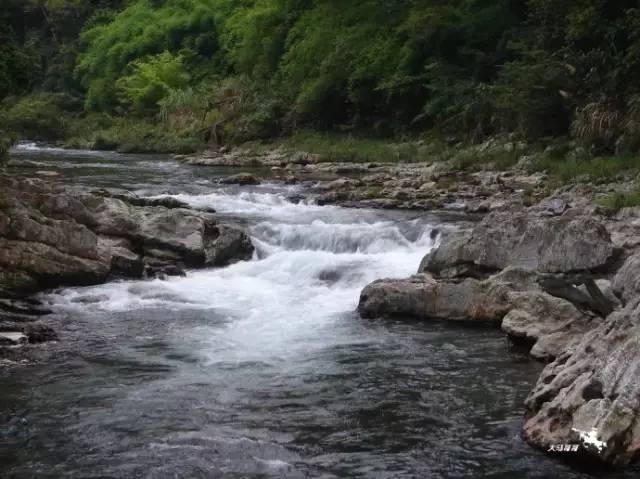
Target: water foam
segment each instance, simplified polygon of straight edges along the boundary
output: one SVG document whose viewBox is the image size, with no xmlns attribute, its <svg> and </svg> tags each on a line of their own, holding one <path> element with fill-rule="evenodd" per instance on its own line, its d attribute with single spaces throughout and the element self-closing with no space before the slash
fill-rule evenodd
<svg viewBox="0 0 640 479">
<path fill-rule="evenodd" d="M 247 218 L 259 218 L 249 229 L 261 253 L 258 260 L 238 263 L 224 269 L 191 272 L 187 277 L 161 281 L 112 283 L 93 288 L 64 290 L 51 299 L 60 307 L 116 311 L 158 307 L 171 310 L 187 307 L 208 310 L 225 321 L 192 331 L 199 343 L 205 342 L 203 351 L 209 363 L 246 360 L 271 361 L 309 350 L 324 329 L 345 320 L 355 311 L 361 289 L 369 282 L 382 277 L 403 277 L 414 273 L 421 259 L 433 245 L 429 225 L 418 220 L 397 223 L 382 219 L 377 212 L 301 203 L 295 204 L 286 200 L 283 193 L 242 192 L 236 196 L 221 192 L 204 195 L 174 195 L 194 206 L 206 206 Z"/>
</svg>

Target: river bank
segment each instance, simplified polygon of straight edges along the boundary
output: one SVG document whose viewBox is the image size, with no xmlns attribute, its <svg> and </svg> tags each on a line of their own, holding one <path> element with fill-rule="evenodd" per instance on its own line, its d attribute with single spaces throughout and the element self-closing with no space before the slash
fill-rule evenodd
<svg viewBox="0 0 640 479">
<path fill-rule="evenodd" d="M 126 313 L 138 323 L 148 307 L 174 309 L 181 301 L 198 310 L 211 300 L 215 311 L 237 308 L 242 318 L 248 309 L 235 301 L 250 301 L 250 325 L 232 327 L 230 340 L 243 347 L 233 351 L 233 360 L 272 362 L 271 354 L 282 354 L 279 334 L 301 335 L 295 318 L 309 316 L 308 328 L 325 324 L 321 311 L 337 300 L 335 313 L 353 311 L 363 287 L 359 309 L 362 317 L 397 317 L 374 325 L 405 324 L 408 318 L 420 319 L 428 330 L 444 327 L 431 321 L 464 319 L 499 327 L 538 358 L 551 361 L 527 401 L 526 439 L 545 450 L 558 442 L 580 444 L 582 454 L 620 465 L 633 459 L 636 418 L 634 368 L 628 357 L 635 354 L 634 309 L 640 222 L 636 208 L 614 211 L 592 203 L 589 190 L 559 191 L 531 206 L 525 206 L 522 188 L 504 187 L 505 173 L 478 173 L 502 178 L 483 200 L 494 204 L 488 208 L 458 207 L 478 186 L 459 176 L 440 205 L 442 216 L 425 220 L 420 206 L 407 197 L 404 212 L 391 209 L 383 220 L 372 206 L 385 206 L 356 196 L 345 199 L 325 197 L 358 190 L 353 183 L 372 173 L 389 175 L 402 169 L 415 183 L 396 186 L 410 195 L 416 184 L 434 180 L 421 174 L 436 174 L 433 165 L 345 165 L 299 160 L 282 165 L 282 157 L 272 163 L 200 167 L 160 161 L 150 176 L 153 158 L 141 158 L 139 163 L 123 163 L 117 167 L 134 176 L 106 176 L 105 170 L 121 157 L 91 157 L 77 162 L 66 152 L 56 152 L 52 160 L 19 157 L 13 165 L 35 181 L 2 176 L 7 203 L 26 220 L 12 223 L 3 240 L 25 243 L 29 233 L 43 238 L 41 227 L 52 233 L 40 248 L 63 245 L 66 266 L 83 265 L 53 276 L 60 285 L 97 283 L 114 276 L 127 276 L 122 260 L 136 265 L 134 277 L 158 275 L 160 279 L 137 283 L 117 282 L 93 289 L 65 288 L 45 297 L 40 309 L 70 318 L 71 326 L 64 326 L 61 347 L 74 336 L 72 323 L 87 322 L 86 314 L 111 318 L 109 311 Z M 241 262 L 235 267 L 161 279 L 184 270 L 210 265 L 208 227 L 229 224 L 247 231 L 257 249 L 257 261 Z M 588 430 L 590 417 L 607 447 L 602 454 L 580 441 L 573 429 Z M 168 238 L 155 216 L 188 223 L 188 227 L 170 230 L 180 238 Z M 25 268 L 36 290 L 52 278 L 50 272 Z M 425 357 L 402 370 L 412 376 L 430 360 Z M 95 235 L 95 256 L 71 249 L 80 243 L 92 245 Z M 215 350 L 216 364 L 228 364 L 227 346 Z M 482 356 L 471 344 L 457 344 L 455 351 Z M 270 322 L 284 315 L 288 321 L 276 332 L 270 330 Z M 143 182 L 146 186 L 134 194 L 113 188 L 116 183 L 127 189 Z M 401 279 L 415 272 L 421 259 L 435 244 L 436 248 L 422 262 L 419 275 L 407 280 Z M 101 249 L 106 239 L 115 240 L 125 250 Z M 309 273 L 308 286 L 297 277 L 283 271 Z M 344 431 L 368 429 L 353 422 L 342 426 Z M 259 329 L 265 336 L 245 336 L 246 327 Z M 305 285 L 301 291 L 278 289 L 286 285 Z M 78 185 L 61 187 L 65 178 L 74 178 Z M 529 391 L 537 370 L 521 387 Z M 185 247 L 185 237 L 204 248 Z M 352 323 L 341 316 L 343 323 L 330 322 L 340 328 Z M 23 322 L 16 328 L 30 340 Z M 31 265 L 28 255 L 12 255 Z M 269 294 L 275 294 L 281 304 L 271 304 Z M 419 440 L 430 442 L 426 428 Z M 511 430 L 515 436 L 520 426 L 514 422 Z M 365 285 L 388 275 L 394 278 Z M 457 385 L 459 395 L 469 381 Z M 411 424 L 422 415 L 414 410 Z M 165 317 L 165 313 L 154 310 L 153 316 Z M 518 400 L 510 407 L 521 412 Z M 604 325 L 616 324 L 612 334 Z M 89 322 L 85 333 L 98 326 Z M 153 269 L 159 259 L 164 261 L 159 269 Z M 543 181 L 539 187 L 541 196 L 546 187 Z M 191 312 L 176 313 L 190 319 Z M 526 477 L 536 477 L 529 467 Z M 445 373 L 443 385 L 452 379 Z M 282 450 L 275 457 L 288 457 Z M 414 403 L 405 397 L 399 403 Z M 442 220 L 453 213 L 453 221 Z M 29 252 L 33 245 L 21 244 Z"/>
<path fill-rule="evenodd" d="M 194 155 L 179 155 L 175 158 L 191 165 L 233 167 L 250 171 L 256 168 L 268 168 L 275 175 L 290 183 L 315 179 L 313 190 L 319 203 L 380 208 L 457 211 L 482 214 L 511 205 L 531 206 L 547 197 L 566 193 L 583 201 L 613 210 L 640 204 L 640 166 L 634 157 L 595 157 L 582 146 L 565 141 L 529 144 L 505 136 L 492 138 L 481 144 L 471 145 L 460 143 L 449 145 L 438 140 L 389 143 L 311 135 L 269 144 L 252 144 L 229 149 L 210 150 Z"/>
</svg>

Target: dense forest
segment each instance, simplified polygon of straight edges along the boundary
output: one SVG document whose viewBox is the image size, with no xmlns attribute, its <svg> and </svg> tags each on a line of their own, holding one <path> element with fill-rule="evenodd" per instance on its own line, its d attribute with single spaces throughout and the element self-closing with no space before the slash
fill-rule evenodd
<svg viewBox="0 0 640 479">
<path fill-rule="evenodd" d="M 120 143 L 122 135 L 170 139 L 165 149 L 191 149 L 205 143 L 222 144 L 286 135 L 302 129 L 347 132 L 386 137 L 436 134 L 476 141 L 507 131 L 529 140 L 559 135 L 583 140 L 603 152 L 636 151 L 640 145 L 640 55 L 640 4 L 633 0 L 365 0 L 359 1 L 311 0 L 3 0 L 0 15 L 0 127 L 20 137 L 85 141 L 98 148 Z"/>
</svg>

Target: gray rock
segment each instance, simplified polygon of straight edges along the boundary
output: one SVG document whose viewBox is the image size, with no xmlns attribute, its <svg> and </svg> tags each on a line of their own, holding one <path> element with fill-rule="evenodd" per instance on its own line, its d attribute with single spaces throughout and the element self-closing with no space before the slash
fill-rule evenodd
<svg viewBox="0 0 640 479">
<path fill-rule="evenodd" d="M 250 240 L 246 234 L 237 230 L 219 225 L 212 214 L 188 209 L 156 207 L 134 207 L 120 200 L 110 198 L 101 198 L 89 207 L 97 222 L 96 231 L 103 235 L 126 238 L 150 255 L 167 259 L 167 253 L 156 253 L 160 250 L 170 251 L 174 260 L 182 262 L 188 266 L 220 265 L 227 264 L 233 260 L 230 249 L 225 249 L 227 257 L 225 261 L 210 261 L 212 248 L 217 244 L 227 243 L 238 246 L 234 251 L 240 255 L 237 259 L 241 260 L 251 256 L 253 249 Z"/>
<path fill-rule="evenodd" d="M 569 204 L 564 200 L 560 198 L 552 198 L 543 201 L 535 207 L 538 209 L 542 209 L 541 214 L 545 216 L 559 216 L 563 214 L 566 210 L 570 208 Z"/>
<path fill-rule="evenodd" d="M 507 268 L 501 272 L 484 280 L 472 278 L 456 279 L 435 279 L 427 274 L 419 274 L 406 280 L 379 280 L 367 286 L 361 295 L 358 311 L 364 318 L 381 317 L 402 317 L 423 320 L 437 319 L 481 321 L 501 323 L 502 328 L 513 340 L 531 345 L 531 355 L 538 359 L 549 360 L 566 350 L 568 346 L 581 338 L 583 334 L 593 327 L 593 316 L 586 314 L 567 301 L 548 294 L 539 288 L 536 273 L 516 268 Z"/>
<path fill-rule="evenodd" d="M 472 278 L 467 278 L 461 281 L 437 280 L 427 274 L 420 274 L 406 280 L 379 280 L 367 286 L 361 294 L 358 310 L 361 315 L 366 318 L 389 316 L 402 316 L 424 320 L 437 318 L 451 320 L 500 321 L 512 309 L 508 293 L 519 289 L 529 287 L 531 280 L 527 272 L 509 269 L 504 272 L 482 281 Z"/>
<path fill-rule="evenodd" d="M 607 223 L 607 227 L 610 232 L 613 243 L 617 247 L 629 250 L 634 250 L 640 247 L 640 207 L 624 208 L 618 212 L 613 220 Z"/>
<path fill-rule="evenodd" d="M 379 280 L 369 285 L 362 291 L 358 308 L 360 315 L 365 318 L 382 317 L 405 317 L 424 320 L 439 318 L 453 320 L 499 320 L 506 312 L 506 308 L 502 304 L 492 307 L 487 307 L 485 301 L 489 292 L 486 284 L 474 279 L 466 279 L 459 283 L 446 283 L 440 282 L 426 275 L 419 275 L 403 280 Z"/>
<path fill-rule="evenodd" d="M 532 445 L 548 450 L 551 445 L 563 443 L 580 444 L 583 452 L 607 463 L 619 465 L 627 464 L 640 454 L 640 301 L 634 301 L 623 310 L 614 313 L 596 328 L 584 335 L 581 341 L 570 348 L 545 368 L 532 392 L 526 400 L 527 415 L 523 431 L 525 439 Z M 599 443 L 584 440 L 590 433 Z"/>
<path fill-rule="evenodd" d="M 419 266 L 418 273 L 433 273 L 436 277 L 449 278 L 468 276 L 477 276 L 475 273 L 478 269 L 474 263 L 467 260 L 466 249 L 471 238 L 471 231 L 450 231 L 442 234 L 438 245 L 432 249 L 432 251 L 424 257 Z"/>
<path fill-rule="evenodd" d="M 618 303 L 617 299 L 609 299 L 602 291 L 594 279 L 590 277 L 575 277 L 569 280 L 558 276 L 544 275 L 538 281 L 542 289 L 553 296 L 567 300 L 582 310 L 589 310 L 603 317 L 608 316 L 615 308 Z"/>
<path fill-rule="evenodd" d="M 149 206 L 147 202 L 125 192 L 115 192 L 121 199 L 109 196 L 110 192 L 102 191 L 97 195 L 41 180 L 32 180 L 0 175 L 0 290 L 28 292 L 47 287 L 94 284 L 105 281 L 110 274 L 140 277 L 151 262 L 162 260 L 162 271 L 182 271 L 184 266 L 197 267 L 226 265 L 234 261 L 250 258 L 253 252 L 251 241 L 244 232 L 219 224 L 213 214 L 177 207 L 181 204 L 160 202 L 161 206 Z"/>
<path fill-rule="evenodd" d="M 111 252 L 111 274 L 120 275 L 127 277 L 138 278 L 142 277 L 144 270 L 144 262 L 142 256 L 133 252 L 133 246 L 130 241 L 123 238 L 115 238 L 100 236 L 99 241 L 103 248 Z"/>
<path fill-rule="evenodd" d="M 623 266 L 617 273 L 613 281 L 613 291 L 621 297 L 626 303 L 636 297 L 640 297 L 640 251 L 627 259 Z"/>
<path fill-rule="evenodd" d="M 239 173 L 234 175 L 233 175 L 222 178 L 220 181 L 223 184 L 253 185 L 257 185 L 260 184 L 260 180 L 253 175 L 249 173 Z"/>
<path fill-rule="evenodd" d="M 482 272 L 498 271 L 510 266 L 545 273 L 558 273 L 591 270 L 607 265 L 614 258 L 615 251 L 608 232 L 600 221 L 588 215 L 566 213 L 561 216 L 549 217 L 543 216 L 533 210 L 495 211 L 489 214 L 473 230 L 471 234 L 460 233 L 448 239 L 443 239 L 441 246 L 430 253 L 423 262 L 420 270 L 431 272 L 437 275 L 451 268 L 466 265 L 471 269 Z"/>
<path fill-rule="evenodd" d="M 543 360 L 550 360 L 562 353 L 570 345 L 581 338 L 583 334 L 592 327 L 592 319 L 581 312 L 569 302 L 540 291 L 529 290 L 508 293 L 508 300 L 512 308 L 504 317 L 501 327 L 512 339 L 520 340 L 532 345 L 530 353 L 533 357 Z"/>
<path fill-rule="evenodd" d="M 29 341 L 28 340 L 27 336 L 21 332 L 0 332 L 0 346 L 7 345 L 11 346 L 23 344 Z"/>
<path fill-rule="evenodd" d="M 216 228 L 217 234 L 206 241 L 205 248 L 205 265 L 221 267 L 236 261 L 250 260 L 253 256 L 254 248 L 250 238 L 243 232 L 233 227 L 221 225 Z"/>
</svg>

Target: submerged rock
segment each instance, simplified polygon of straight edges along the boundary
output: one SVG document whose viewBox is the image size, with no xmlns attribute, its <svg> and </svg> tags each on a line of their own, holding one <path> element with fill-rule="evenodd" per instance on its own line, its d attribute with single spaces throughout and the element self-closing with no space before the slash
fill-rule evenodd
<svg viewBox="0 0 640 479">
<path fill-rule="evenodd" d="M 225 184 L 250 185 L 260 185 L 260 180 L 256 177 L 250 173 L 240 173 L 224 177 L 220 181 L 220 183 Z"/>
</svg>

